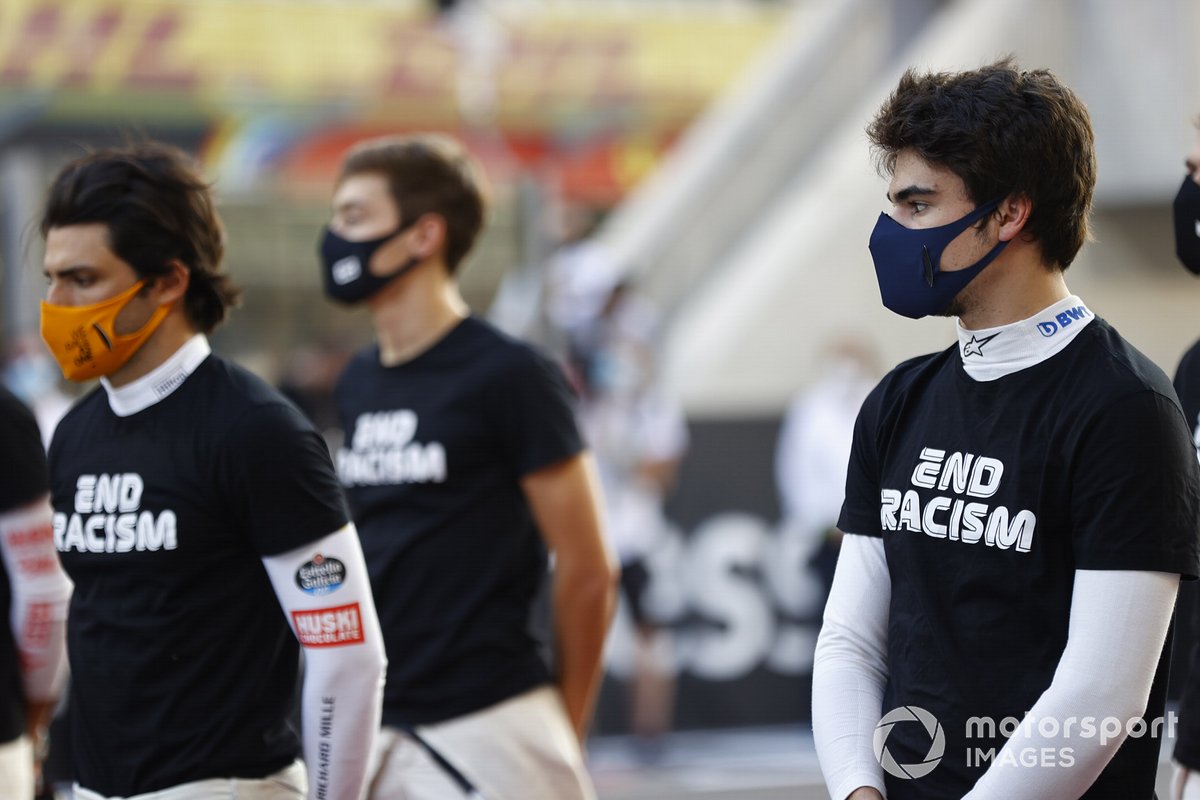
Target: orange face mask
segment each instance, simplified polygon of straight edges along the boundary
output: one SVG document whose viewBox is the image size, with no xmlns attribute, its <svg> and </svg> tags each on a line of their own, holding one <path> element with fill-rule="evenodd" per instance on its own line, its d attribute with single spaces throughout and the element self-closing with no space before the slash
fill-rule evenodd
<svg viewBox="0 0 1200 800">
<path fill-rule="evenodd" d="M 170 305 L 159 306 L 145 325 L 131 334 L 119 335 L 115 332 L 115 318 L 144 285 L 145 281 L 139 281 L 129 289 L 101 303 L 82 306 L 62 306 L 41 302 L 41 335 L 59 364 L 65 378 L 72 381 L 84 381 L 110 374 L 123 366 L 163 322 L 170 310 Z"/>
</svg>

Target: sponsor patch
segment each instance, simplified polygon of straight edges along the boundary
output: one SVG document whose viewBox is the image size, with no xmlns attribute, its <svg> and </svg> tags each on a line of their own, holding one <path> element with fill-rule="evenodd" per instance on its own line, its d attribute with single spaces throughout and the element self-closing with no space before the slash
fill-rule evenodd
<svg viewBox="0 0 1200 800">
<path fill-rule="evenodd" d="M 304 647 L 326 647 L 356 644 L 364 641 L 359 603 L 351 604 L 329 608 L 295 611 L 291 613 L 298 640 Z"/>
<path fill-rule="evenodd" d="M 332 557 L 326 557 L 319 553 L 308 562 L 301 566 L 295 575 L 295 584 L 304 592 L 312 596 L 322 596 L 333 592 L 342 586 L 346 577 L 346 570 L 342 561 Z"/>
</svg>

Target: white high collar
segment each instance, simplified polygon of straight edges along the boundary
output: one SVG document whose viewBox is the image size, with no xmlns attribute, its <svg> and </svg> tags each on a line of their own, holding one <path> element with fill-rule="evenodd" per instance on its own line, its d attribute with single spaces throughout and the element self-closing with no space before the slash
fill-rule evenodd
<svg viewBox="0 0 1200 800">
<path fill-rule="evenodd" d="M 980 330 L 969 330 L 963 327 L 960 320 L 956 323 L 960 354 L 965 370 L 971 378 L 981 382 L 992 381 L 1042 362 L 1064 349 L 1095 317 L 1077 296 L 1071 295 L 1028 318 L 1002 326 Z"/>
<path fill-rule="evenodd" d="M 121 387 L 113 387 L 106 377 L 99 379 L 108 396 L 110 408 L 119 417 L 131 416 L 157 403 L 175 391 L 211 353 L 210 345 L 204 333 L 195 333 L 174 353 L 161 364 L 148 373 Z"/>
</svg>

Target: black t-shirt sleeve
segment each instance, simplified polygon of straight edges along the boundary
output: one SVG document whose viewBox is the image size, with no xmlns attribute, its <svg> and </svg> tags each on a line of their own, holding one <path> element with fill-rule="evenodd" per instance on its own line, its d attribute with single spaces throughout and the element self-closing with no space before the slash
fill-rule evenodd
<svg viewBox="0 0 1200 800">
<path fill-rule="evenodd" d="M 1174 758 L 1192 770 L 1200 769 L 1200 588 L 1195 583 L 1180 588 L 1178 616 L 1179 621 L 1190 621 L 1190 628 L 1186 630 L 1182 627 L 1177 632 L 1176 647 L 1188 647 L 1189 655 L 1186 663 L 1189 667 L 1183 671 L 1184 678 Z M 1200 341 L 1189 349 L 1179 364 L 1173 382 L 1184 412 L 1186 424 L 1192 428 L 1193 443 L 1196 443 L 1196 430 L 1200 425 Z"/>
<path fill-rule="evenodd" d="M 30 410 L 8 391 L 0 389 L 0 473 L 0 513 L 7 512 L 33 501 L 49 491 L 49 479 L 46 455 L 35 418 Z"/>
<path fill-rule="evenodd" d="M 851 453 L 849 458 L 844 501 L 837 527 L 845 533 L 882 537 L 880 519 L 880 466 L 878 441 L 882 388 L 882 384 L 870 393 L 861 407 L 855 422 Z"/>
<path fill-rule="evenodd" d="M 1196 442 L 1196 432 L 1200 427 L 1200 342 L 1196 342 L 1183 357 L 1177 369 L 1173 383 L 1184 413 L 1185 420 L 1193 436 L 1193 443 L 1200 447 L 1200 443 Z"/>
<path fill-rule="evenodd" d="M 343 493 L 334 472 L 326 444 L 308 421 L 291 405 L 281 402 L 257 405 L 238 421 L 227 449 L 229 460 L 228 489 L 236 519 L 249 536 L 255 551 L 264 556 L 276 555 L 301 546 L 342 528 L 348 520 Z"/>
<path fill-rule="evenodd" d="M 1173 572 L 1192 579 L 1197 576 L 1200 526 L 1200 469 L 1183 416 L 1173 400 L 1148 389 L 1109 404 L 1083 431 L 1069 461 L 1070 500 L 1076 568 L 1085 569 L 1143 570 Z"/>
<path fill-rule="evenodd" d="M 495 422 L 503 452 L 520 477 L 579 453 L 583 448 L 574 413 L 574 396 L 560 367 L 537 351 L 527 350 L 519 353 L 510 368 L 493 389 Z"/>
</svg>

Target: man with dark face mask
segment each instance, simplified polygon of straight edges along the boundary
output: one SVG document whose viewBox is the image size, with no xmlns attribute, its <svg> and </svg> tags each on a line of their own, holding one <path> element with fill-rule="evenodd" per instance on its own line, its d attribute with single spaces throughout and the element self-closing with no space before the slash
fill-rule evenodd
<svg viewBox="0 0 1200 800">
<path fill-rule="evenodd" d="M 1173 216 L 1177 259 L 1190 272 L 1200 276 L 1200 141 L 1189 154 L 1185 162 L 1187 171 L 1173 204 Z M 1200 448 L 1200 342 L 1196 342 L 1185 355 L 1178 366 L 1174 381 L 1186 418 L 1198 437 L 1194 440 Z"/>
<path fill-rule="evenodd" d="M 354 356 L 338 382 L 335 399 L 346 436 L 336 463 L 361 535 L 390 660 L 371 798 L 421 800 L 478 795 L 489 800 L 590 800 L 595 796 L 580 752 L 600 677 L 601 649 L 614 601 L 616 568 L 601 535 L 596 469 L 577 429 L 570 390 L 559 367 L 527 345 L 511 339 L 471 313 L 458 289 L 455 274 L 483 226 L 484 202 L 479 170 L 463 148 L 447 136 L 422 135 L 364 140 L 347 153 L 334 190 L 332 216 L 319 247 L 326 295 L 340 303 L 364 305 L 371 314 L 377 341 Z M 526 623 L 553 552 L 554 675 L 540 659 L 538 640 Z"/>
<path fill-rule="evenodd" d="M 1200 616 L 1197 606 L 1200 596 L 1194 586 L 1180 595 L 1181 618 L 1187 619 L 1186 612 L 1190 611 L 1193 624 L 1190 667 L 1180 710 L 1180 722 L 1174 756 L 1177 765 L 1173 782 L 1171 800 L 1200 800 L 1200 685 L 1200 647 L 1195 628 Z M 1173 204 L 1173 212 L 1176 252 L 1179 262 L 1191 273 L 1200 275 L 1200 141 L 1187 156 L 1185 163 L 1187 171 Z M 1176 371 L 1174 382 L 1187 421 L 1193 432 L 1193 441 L 1200 449 L 1200 340 L 1185 353 Z"/>
<path fill-rule="evenodd" d="M 833 800 L 1046 800 L 1150 800 L 1154 798 L 1173 611 L 1179 578 L 1197 576 L 1200 474 L 1183 413 L 1168 378 L 1067 288 L 1063 275 L 1086 239 L 1095 175 L 1094 142 L 1087 109 L 1047 70 L 1024 71 L 1007 60 L 964 73 L 906 72 L 867 130 L 886 176 L 891 213 L 880 215 L 869 245 L 884 306 L 906 317 L 957 316 L 958 342 L 944 352 L 907 360 L 891 371 L 865 400 L 855 430 L 839 527 L 845 535 L 814 659 L 813 712 L 816 750 Z"/>
</svg>

